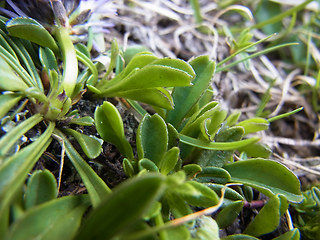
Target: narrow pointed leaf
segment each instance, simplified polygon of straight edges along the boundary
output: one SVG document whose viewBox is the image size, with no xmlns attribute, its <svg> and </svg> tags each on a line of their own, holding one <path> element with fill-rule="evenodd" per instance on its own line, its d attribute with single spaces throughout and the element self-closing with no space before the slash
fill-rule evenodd
<svg viewBox="0 0 320 240">
<path fill-rule="evenodd" d="M 78 132 L 72 129 L 65 129 L 64 131 L 67 133 L 71 135 L 77 140 L 81 147 L 84 152 L 88 158 L 93 159 L 99 156 L 102 151 L 102 147 L 100 142 L 96 139 L 94 138 Z"/>
<path fill-rule="evenodd" d="M 0 90 L 9 91 L 23 91 L 29 87 L 23 80 L 23 79 L 18 76 L 8 63 L 4 60 L 2 56 L 0 56 L 0 70 L 1 74 L 0 85 Z"/>
<path fill-rule="evenodd" d="M 300 183 L 297 177 L 287 168 L 281 164 L 277 162 L 269 160 L 261 159 L 250 159 L 236 162 L 226 165 L 223 168 L 227 170 L 231 176 L 231 182 L 236 182 L 245 184 L 253 187 L 270 197 L 276 194 L 281 194 L 285 196 L 289 201 L 294 202 L 299 202 L 303 200 L 300 189 Z"/>
<path fill-rule="evenodd" d="M 73 147 L 66 137 L 66 136 L 56 129 L 55 131 L 57 134 L 63 141 L 65 145 L 66 154 L 76 169 L 84 183 L 87 189 L 93 206 L 96 207 L 100 203 L 102 199 L 108 195 L 111 191 L 107 185 L 88 164 Z"/>
<path fill-rule="evenodd" d="M 79 240 L 90 239 L 110 239 L 118 234 L 122 234 L 137 223 L 147 213 L 150 208 L 159 198 L 162 194 L 164 189 L 163 178 L 157 174 L 147 174 L 142 176 L 132 178 L 120 185 L 100 203 L 98 207 L 94 209 L 88 217 L 87 222 L 86 220 L 75 239 Z"/>
<path fill-rule="evenodd" d="M 0 119 L 2 119 L 10 110 L 12 108 L 17 104 L 22 97 L 18 95 L 14 94 L 4 94 L 0 95 Z"/>
<path fill-rule="evenodd" d="M 182 134 L 179 134 L 180 140 L 182 142 L 189 145 L 200 148 L 204 149 L 213 150 L 233 150 L 239 148 L 255 142 L 259 141 L 259 138 L 255 137 L 248 139 L 238 141 L 230 142 L 209 142 L 192 138 Z"/>
<path fill-rule="evenodd" d="M 82 216 L 90 204 L 90 202 L 87 195 L 79 195 L 77 196 L 70 196 L 64 197 L 47 202 L 29 210 L 25 215 L 14 224 L 9 234 L 8 239 L 22 240 L 27 239 L 50 240 L 62 239 L 69 240 L 73 239 L 73 238 L 81 224 Z"/>
<path fill-rule="evenodd" d="M 294 229 L 283 234 L 278 237 L 277 237 L 272 240 L 300 240 L 300 232 L 298 228 L 294 228 Z"/>
<path fill-rule="evenodd" d="M 19 191 L 24 183 L 28 173 L 30 172 L 34 165 L 51 142 L 51 135 L 53 131 L 55 125 L 54 123 L 50 123 L 47 128 L 47 129 L 37 140 L 21 150 L 16 154 L 8 158 L 0 167 L 0 223 L 2 220 L 2 215 L 5 210 L 9 205 L 16 192 Z"/>
</svg>

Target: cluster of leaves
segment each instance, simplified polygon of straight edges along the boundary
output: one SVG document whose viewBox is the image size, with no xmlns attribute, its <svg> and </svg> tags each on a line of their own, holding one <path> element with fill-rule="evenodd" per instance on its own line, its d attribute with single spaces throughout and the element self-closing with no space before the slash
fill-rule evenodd
<svg viewBox="0 0 320 240">
<path fill-rule="evenodd" d="M 110 55 L 110 64 L 106 67 L 92 61 L 88 48 L 81 44 L 72 44 L 67 27 L 58 23 L 50 32 L 32 18 L 19 18 L 7 19 L 3 17 L 0 21 L 0 87 L 2 94 L 0 98 L 0 113 L 2 129 L 8 129 L 0 139 L 0 239 L 7 239 L 174 239 L 219 239 L 219 228 L 224 228 L 232 224 L 245 203 L 253 201 L 253 188 L 267 196 L 267 202 L 241 235 L 229 236 L 224 239 L 236 239 L 240 237 L 253 239 L 276 229 L 282 216 L 287 210 L 290 203 L 299 203 L 302 199 L 299 181 L 293 173 L 279 163 L 267 159 L 270 153 L 268 148 L 249 135 L 267 129 L 273 119 L 255 118 L 239 121 L 240 113 L 227 114 L 217 102 L 212 101 L 210 82 L 216 70 L 215 63 L 206 56 L 200 56 L 188 62 L 176 59 L 159 58 L 148 52 L 137 53 L 129 60 L 121 63 L 121 52 L 114 41 Z M 75 124 L 85 126 L 95 125 L 99 134 L 104 141 L 114 144 L 124 157 L 123 168 L 129 179 L 114 189 L 110 189 L 81 156 L 72 144 L 70 137 L 75 139 L 88 159 L 93 159 L 100 155 L 102 147 L 99 139 L 77 132 L 71 126 Z M 26 179 L 37 161 L 47 149 L 53 139 L 57 139 L 62 148 L 61 160 L 65 153 L 85 184 L 88 194 L 57 198 L 59 187 L 53 175 L 48 170 L 34 171 L 25 186 Z M 108 101 L 97 107 L 93 118 L 71 110 L 72 105 L 76 103 L 87 89 L 94 98 L 120 97 L 125 98 L 143 116 L 137 129 L 136 152 L 125 137 L 122 120 L 117 109 Z M 30 129 L 44 130 L 23 145 L 18 144 Z M 276 239 L 299 239 L 299 230 L 293 229 Z M 154 109 L 156 114 L 150 115 L 136 101 L 147 103 Z M 25 115 L 15 123 L 14 118 L 27 108 Z M 240 152 L 240 160 L 234 161 L 234 151 Z M 117 75 L 109 81 L 110 74 L 115 67 Z M 84 68 L 78 68 L 78 60 L 83 64 Z M 213 212 L 217 212 L 216 218 L 209 217 Z"/>
<path fill-rule="evenodd" d="M 293 208 L 298 212 L 295 215 L 294 222 L 301 232 L 303 239 L 318 239 L 320 236 L 320 228 L 319 224 L 320 220 L 320 192 L 319 188 L 314 186 L 309 190 L 303 192 L 304 199 L 302 203 L 298 204 L 293 204 Z"/>
</svg>

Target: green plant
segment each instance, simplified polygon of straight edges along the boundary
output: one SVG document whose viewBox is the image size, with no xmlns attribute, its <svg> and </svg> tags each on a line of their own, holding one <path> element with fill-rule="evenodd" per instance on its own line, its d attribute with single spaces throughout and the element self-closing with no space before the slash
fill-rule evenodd
<svg viewBox="0 0 320 240">
<path fill-rule="evenodd" d="M 0 108 L 1 126 L 7 131 L 2 134 L 0 141 L 0 238 L 9 239 L 91 239 L 219 239 L 219 229 L 230 225 L 245 206 L 256 200 L 253 196 L 254 188 L 269 199 L 241 235 L 229 236 L 224 239 L 237 239 L 245 236 L 253 239 L 276 229 L 281 216 L 287 211 L 290 203 L 297 203 L 302 200 L 299 181 L 293 173 L 279 163 L 267 159 L 271 151 L 259 142 L 259 138 L 247 136 L 268 129 L 270 123 L 283 115 L 268 119 L 256 118 L 239 121 L 240 113 L 228 114 L 226 110 L 222 110 L 219 103 L 212 101 L 210 82 L 215 72 L 226 70 L 238 62 L 221 67 L 226 61 L 259 43 L 248 43 L 248 38 L 244 36 L 243 44 L 236 46 L 231 57 L 217 65 L 206 56 L 197 57 L 188 62 L 177 59 L 159 58 L 148 52 L 140 50 L 124 62 L 127 52 L 122 53 L 115 40 L 110 50 L 110 63 L 107 67 L 91 61 L 90 46 L 71 42 L 69 24 L 82 14 L 74 10 L 68 19 L 63 1 L 51 1 L 53 18 L 48 23 L 25 17 L 1 18 L 0 23 L 0 91 Z M 109 188 L 84 159 L 95 159 L 102 151 L 101 140 L 76 131 L 74 126 L 95 126 L 103 141 L 114 144 L 124 157 L 123 168 L 129 179 L 113 189 Z M 85 91 L 89 91 L 88 97 L 91 101 L 102 98 L 120 97 L 126 99 L 142 117 L 137 130 L 136 149 L 126 139 L 122 119 L 116 107 L 107 101 L 96 108 L 93 118 L 71 108 L 83 97 Z M 80 176 L 88 193 L 57 198 L 65 153 Z M 58 182 L 48 170 L 32 171 L 35 164 L 48 149 L 53 139 L 61 145 L 61 161 Z M 293 229 L 276 239 L 297 238 L 300 231 Z M 155 114 L 148 114 L 137 102 L 144 102 L 151 106 Z M 27 139 L 23 145 L 19 143 L 30 130 L 37 130 L 38 134 Z M 280 47 L 276 47 L 245 57 L 243 61 Z M 25 185 L 28 173 L 32 174 Z"/>
</svg>

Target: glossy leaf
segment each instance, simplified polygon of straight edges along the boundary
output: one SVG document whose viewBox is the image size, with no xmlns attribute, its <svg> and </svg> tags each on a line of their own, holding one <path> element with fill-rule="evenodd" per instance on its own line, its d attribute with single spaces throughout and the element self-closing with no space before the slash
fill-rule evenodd
<svg viewBox="0 0 320 240">
<path fill-rule="evenodd" d="M 54 39 L 48 31 L 40 24 L 35 20 L 30 18 L 21 17 L 17 17 L 12 19 L 6 23 L 7 30 L 11 36 L 12 36 L 28 40 L 37 44 L 41 46 L 51 48 L 54 52 L 58 52 L 58 47 Z"/>
<path fill-rule="evenodd" d="M 209 56 L 203 56 L 196 58 L 190 62 L 191 66 L 192 66 L 196 74 L 196 78 L 192 82 L 193 85 L 190 87 L 176 87 L 174 90 L 172 95 L 176 106 L 175 106 L 174 110 L 168 111 L 166 118 L 166 121 L 172 124 L 173 126 L 178 127 L 183 119 L 191 109 L 199 100 L 203 92 L 207 89 L 215 70 L 215 65 L 213 61 L 209 60 Z"/>
<path fill-rule="evenodd" d="M 110 239 L 118 234 L 123 233 L 129 229 L 127 228 L 134 226 L 148 211 L 152 205 L 159 199 L 162 194 L 164 189 L 163 178 L 157 174 L 147 174 L 142 176 L 131 178 L 120 185 L 98 205 L 99 206 L 92 211 L 84 223 L 75 239 L 81 240 L 84 239 Z"/>
<path fill-rule="evenodd" d="M 31 176 L 28 181 L 27 187 L 25 195 L 25 205 L 26 209 L 29 209 L 40 204 L 56 198 L 58 193 L 57 190 L 57 184 L 56 180 L 54 176 L 51 172 L 47 170 L 46 170 L 41 171 L 39 170 L 34 172 Z"/>
<path fill-rule="evenodd" d="M 63 131 L 74 137 L 77 141 L 88 158 L 93 159 L 99 156 L 102 151 L 102 147 L 100 142 L 96 139 L 94 138 L 78 132 L 72 129 L 66 129 Z"/>
<path fill-rule="evenodd" d="M 294 202 L 300 202 L 303 198 L 300 191 L 300 183 L 296 176 L 288 169 L 280 163 L 274 161 L 262 159 L 250 159 L 236 162 L 226 165 L 223 168 L 227 170 L 231 176 L 231 182 L 242 183 L 253 187 L 270 197 L 276 194 L 281 194 L 285 196 L 289 201 Z"/>
<path fill-rule="evenodd" d="M 238 216 L 243 207 L 244 203 L 243 201 L 235 201 L 227 206 L 221 210 L 215 218 L 216 221 L 219 226 L 219 228 L 224 228 L 232 224 L 233 222 Z"/>
<path fill-rule="evenodd" d="M 166 124 L 160 116 L 156 114 L 152 116 L 146 114 L 141 121 L 138 128 L 137 133 L 137 150 L 139 159 L 143 158 L 147 158 L 151 160 L 158 166 L 162 158 L 167 151 L 168 143 L 168 132 Z"/>
<path fill-rule="evenodd" d="M 93 207 L 97 207 L 101 200 L 111 193 L 111 191 L 107 185 L 88 164 L 80 155 L 74 148 L 65 135 L 56 129 L 55 132 L 62 140 L 65 147 L 66 153 L 68 157 L 76 169 L 80 176 L 88 191 Z"/>
<path fill-rule="evenodd" d="M 22 97 L 18 95 L 14 94 L 4 94 L 0 95 L 0 119 L 2 119 L 10 110 L 12 108 L 17 104 Z"/>
<path fill-rule="evenodd" d="M 171 171 L 173 170 L 178 161 L 179 157 L 179 148 L 175 147 L 174 147 L 165 153 L 159 164 L 160 172 L 165 175 L 166 175 Z"/>
<path fill-rule="evenodd" d="M 115 145 L 124 156 L 130 159 L 134 158 L 131 146 L 127 140 L 124 134 L 124 129 L 122 119 L 119 112 L 114 105 L 106 101 L 102 105 L 96 108 L 95 113 L 95 122 L 97 131 L 104 141 L 109 142 Z"/>
<path fill-rule="evenodd" d="M 209 183 L 211 182 L 223 184 L 227 183 L 231 178 L 230 174 L 225 170 L 223 168 L 213 167 L 205 167 L 204 169 L 203 167 L 201 172 L 197 174 L 196 179 L 196 181 L 204 183 Z"/>
<path fill-rule="evenodd" d="M 28 239 L 50 240 L 61 239 L 71 240 L 74 236 L 81 224 L 82 216 L 88 207 L 90 203 L 87 195 L 80 195 L 76 196 L 69 196 L 60 198 L 47 202 L 29 210 L 26 214 L 13 225 L 7 239 L 23 240 Z"/>
</svg>

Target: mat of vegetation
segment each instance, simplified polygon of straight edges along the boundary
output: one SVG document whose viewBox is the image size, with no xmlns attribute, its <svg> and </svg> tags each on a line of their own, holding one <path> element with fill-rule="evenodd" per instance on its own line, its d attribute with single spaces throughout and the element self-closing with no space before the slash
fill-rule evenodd
<svg viewBox="0 0 320 240">
<path fill-rule="evenodd" d="M 244 239 L 320 239 L 319 134 L 320 67 L 319 2 L 310 0 L 281 1 L 273 0 L 246 1 L 172 0 L 121 0 L 117 1 L 101 0 L 0 0 L 0 7 L 0 222 L 0 239 L 150 239 L 171 240 L 200 239 L 204 240 L 219 239 L 229 240 Z"/>
</svg>

